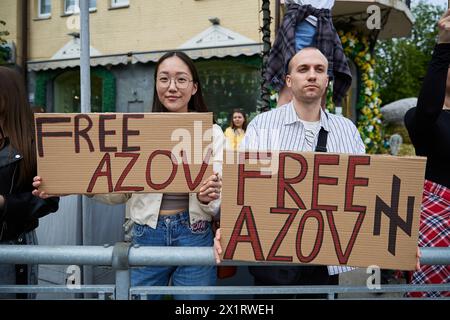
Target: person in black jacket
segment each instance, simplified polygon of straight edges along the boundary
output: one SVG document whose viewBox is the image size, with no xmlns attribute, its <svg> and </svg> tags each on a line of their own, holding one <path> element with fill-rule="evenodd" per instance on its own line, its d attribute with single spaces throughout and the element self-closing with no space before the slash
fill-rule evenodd
<svg viewBox="0 0 450 320">
<path fill-rule="evenodd" d="M 0 67 L 0 245 L 11 244 L 37 244 L 35 230 L 38 225 L 38 219 L 58 209 L 59 198 L 40 199 L 31 194 L 33 178 L 36 174 L 36 158 L 34 141 L 34 126 L 32 112 L 27 100 L 27 95 L 22 77 L 15 71 L 5 67 Z M 5 285 L 37 283 L 37 266 L 0 264 L 0 284 Z M 0 294 L 0 297 L 14 298 L 14 296 Z"/>
<path fill-rule="evenodd" d="M 422 203 L 419 236 L 419 247 L 450 247 L 450 241 L 450 144 L 450 19 L 450 10 L 448 10 L 438 23 L 439 29 L 439 37 L 417 102 L 417 107 L 410 109 L 405 116 L 405 124 L 417 155 L 427 157 L 424 189 Z M 411 284 L 437 284 L 450 282 L 450 265 L 425 265 L 412 274 Z M 444 292 L 413 292 L 407 294 L 411 297 L 450 297 L 450 291 Z"/>
</svg>

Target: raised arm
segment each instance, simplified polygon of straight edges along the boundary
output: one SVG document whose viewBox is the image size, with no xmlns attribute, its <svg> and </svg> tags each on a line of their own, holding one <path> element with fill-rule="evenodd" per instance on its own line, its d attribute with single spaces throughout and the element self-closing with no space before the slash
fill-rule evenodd
<svg viewBox="0 0 450 320">
<path fill-rule="evenodd" d="M 438 43 L 435 47 L 431 61 L 426 74 L 418 100 L 415 116 L 416 125 L 422 128 L 433 125 L 437 119 L 444 105 L 447 77 L 450 61 L 450 11 L 449 9 L 440 20 L 438 24 L 439 30 L 439 34 Z"/>
</svg>

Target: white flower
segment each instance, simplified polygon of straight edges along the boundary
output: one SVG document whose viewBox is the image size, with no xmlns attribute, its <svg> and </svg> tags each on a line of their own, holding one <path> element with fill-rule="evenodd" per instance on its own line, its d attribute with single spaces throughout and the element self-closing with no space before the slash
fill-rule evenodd
<svg viewBox="0 0 450 320">
<path fill-rule="evenodd" d="M 372 91 L 370 90 L 371 89 L 366 87 L 365 90 L 365 95 L 370 96 L 372 95 Z"/>
<path fill-rule="evenodd" d="M 372 132 L 374 128 L 373 125 L 369 125 L 367 128 L 368 132 Z"/>
<path fill-rule="evenodd" d="M 272 95 L 270 97 L 271 100 L 278 101 L 278 93 L 276 93 Z"/>
<path fill-rule="evenodd" d="M 371 140 L 368 136 L 364 141 L 365 144 L 369 144 L 371 141 Z"/>
</svg>

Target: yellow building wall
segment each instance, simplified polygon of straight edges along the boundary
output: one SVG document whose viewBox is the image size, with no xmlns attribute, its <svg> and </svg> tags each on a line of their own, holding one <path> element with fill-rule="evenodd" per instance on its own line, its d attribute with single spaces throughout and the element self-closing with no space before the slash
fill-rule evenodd
<svg viewBox="0 0 450 320">
<path fill-rule="evenodd" d="M 22 1 L 18 0 L 0 0 L 0 20 L 4 21 L 6 24 L 5 26 L 1 25 L 1 30 L 5 30 L 9 32 L 9 35 L 4 37 L 5 40 L 14 42 L 16 49 L 16 63 L 21 66 L 22 62 L 22 30 L 21 18 L 22 10 Z"/>
<path fill-rule="evenodd" d="M 262 37 L 259 30 L 262 23 L 261 0 L 130 0 L 130 7 L 110 10 L 110 0 L 97 0 L 97 10 L 90 14 L 90 34 L 91 46 L 100 51 L 102 55 L 174 49 L 212 25 L 207 18 L 216 17 L 220 18 L 220 25 L 233 31 L 241 34 L 259 43 Z M 30 37 L 29 60 L 44 60 L 49 59 L 62 47 L 72 39 L 68 33 L 80 31 L 71 28 L 76 20 L 75 15 L 63 16 L 63 0 L 52 0 L 52 13 L 50 19 L 37 19 L 37 0 L 30 0 L 31 4 L 30 13 Z M 271 4 L 273 17 L 275 0 Z"/>
</svg>

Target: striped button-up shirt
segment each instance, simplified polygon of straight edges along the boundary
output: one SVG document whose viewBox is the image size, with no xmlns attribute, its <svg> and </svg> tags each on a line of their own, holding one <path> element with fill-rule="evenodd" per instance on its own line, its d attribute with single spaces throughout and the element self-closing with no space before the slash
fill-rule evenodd
<svg viewBox="0 0 450 320">
<path fill-rule="evenodd" d="M 267 112 L 257 115 L 250 123 L 247 128 L 246 135 L 241 145 L 241 151 L 301 151 L 308 150 L 307 142 L 305 138 L 305 129 L 296 112 L 292 102 L 285 105 Z M 327 152 L 338 153 L 365 154 L 365 147 L 358 131 L 354 124 L 347 118 L 328 113 L 321 110 L 320 119 L 320 126 L 324 128 L 328 133 L 327 144 Z M 328 266 L 329 275 L 351 270 L 354 268 L 338 266 Z M 317 145 L 318 133 L 314 139 L 313 147 Z"/>
<path fill-rule="evenodd" d="M 305 132 L 303 123 L 299 119 L 292 102 L 267 112 L 257 115 L 248 125 L 245 137 L 240 146 L 246 150 L 259 151 L 302 151 L 306 149 Z M 365 147 L 358 131 L 354 124 L 347 118 L 328 113 L 321 110 L 320 121 L 320 125 L 328 132 L 327 145 L 327 152 L 340 153 L 365 154 Z M 315 136 L 313 146 L 317 145 L 318 134 Z"/>
</svg>

